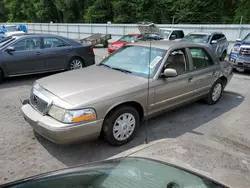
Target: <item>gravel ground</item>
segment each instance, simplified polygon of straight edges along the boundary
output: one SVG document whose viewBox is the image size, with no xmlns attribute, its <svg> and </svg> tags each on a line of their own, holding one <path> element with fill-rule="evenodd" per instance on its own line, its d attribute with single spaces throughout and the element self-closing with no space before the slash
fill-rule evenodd
<svg viewBox="0 0 250 188">
<path fill-rule="evenodd" d="M 76 145 L 64 146 L 55 144 L 34 133 L 32 129 L 24 120 L 20 110 L 21 104 L 20 100 L 27 99 L 32 84 L 35 80 L 47 75 L 42 75 L 21 77 L 9 79 L 0 86 L 0 170 L 0 184 L 41 173 L 98 160 L 102 160 L 108 158 L 121 152 L 144 143 L 146 132 L 146 126 L 142 126 L 136 138 L 131 142 L 124 146 L 118 147 L 113 147 L 101 140 Z M 249 114 L 250 110 L 250 77 L 246 74 L 235 74 L 218 104 L 213 106 L 209 106 L 200 102 L 195 103 L 164 114 L 159 117 L 150 120 L 148 126 L 148 140 L 153 141 L 164 138 L 169 138 L 174 139 L 184 135 L 192 137 L 193 133 L 207 138 L 214 134 L 212 139 L 225 145 L 229 150 L 232 148 L 238 148 L 240 152 L 250 154 L 250 131 L 249 124 L 250 118 Z M 97 48 L 95 51 L 98 56 L 96 59 L 98 63 L 103 55 L 107 55 L 107 49 Z M 227 128 L 217 130 L 215 125 L 220 126 L 228 124 Z M 202 127 L 202 132 L 195 131 L 198 127 Z M 250 167 L 250 160 L 246 162 Z"/>
</svg>

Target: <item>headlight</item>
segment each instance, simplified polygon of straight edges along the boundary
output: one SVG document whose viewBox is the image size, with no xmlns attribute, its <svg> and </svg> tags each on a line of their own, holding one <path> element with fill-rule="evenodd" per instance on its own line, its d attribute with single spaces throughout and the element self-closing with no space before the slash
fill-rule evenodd
<svg viewBox="0 0 250 188">
<path fill-rule="evenodd" d="M 240 48 L 241 47 L 233 47 L 232 50 L 233 53 L 238 53 Z"/>
<path fill-rule="evenodd" d="M 75 123 L 83 121 L 87 121 L 96 119 L 96 114 L 94 110 L 92 109 L 73 110 L 66 110 L 62 108 L 58 107 L 54 105 L 52 105 L 50 109 L 48 114 L 52 117 L 58 120 L 59 121 L 66 123 Z"/>
</svg>

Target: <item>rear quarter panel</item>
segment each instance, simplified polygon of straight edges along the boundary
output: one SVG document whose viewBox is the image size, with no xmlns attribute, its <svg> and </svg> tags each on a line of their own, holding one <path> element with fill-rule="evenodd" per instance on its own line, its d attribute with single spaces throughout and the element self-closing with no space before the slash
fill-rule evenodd
<svg viewBox="0 0 250 188">
<path fill-rule="evenodd" d="M 73 50 L 76 57 L 77 56 L 84 60 L 85 66 L 89 66 L 95 64 L 95 56 L 93 51 L 92 51 L 90 46 L 86 46 L 81 45 L 77 46 L 73 46 Z"/>
</svg>

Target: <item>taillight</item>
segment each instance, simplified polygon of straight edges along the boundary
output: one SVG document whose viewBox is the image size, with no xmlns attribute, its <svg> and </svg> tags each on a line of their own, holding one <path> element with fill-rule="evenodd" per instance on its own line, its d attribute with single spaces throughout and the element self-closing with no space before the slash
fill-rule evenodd
<svg viewBox="0 0 250 188">
<path fill-rule="evenodd" d="M 94 51 L 94 47 L 92 46 L 90 46 L 90 50 L 93 51 Z"/>
</svg>

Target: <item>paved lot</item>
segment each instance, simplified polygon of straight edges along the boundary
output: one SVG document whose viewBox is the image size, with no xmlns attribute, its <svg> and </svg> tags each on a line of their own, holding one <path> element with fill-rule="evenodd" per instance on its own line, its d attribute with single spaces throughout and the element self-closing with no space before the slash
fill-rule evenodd
<svg viewBox="0 0 250 188">
<path fill-rule="evenodd" d="M 198 139 L 212 146 L 218 150 L 223 150 L 231 151 L 230 156 L 225 156 L 220 162 L 228 166 L 233 165 L 237 168 L 239 173 L 249 173 L 250 163 L 250 115 L 250 75 L 236 74 L 228 86 L 220 101 L 217 105 L 211 106 L 199 102 L 183 107 L 150 120 L 147 126 L 142 126 L 136 138 L 131 142 L 124 146 L 118 147 L 113 147 L 101 140 L 76 145 L 66 146 L 57 145 L 48 141 L 40 136 L 34 133 L 31 128 L 23 119 L 20 110 L 21 105 L 20 100 L 27 99 L 32 83 L 37 79 L 47 75 L 32 76 L 9 79 L 0 86 L 0 184 L 36 174 L 58 169 L 65 167 L 108 158 L 133 147 L 144 143 L 147 129 L 148 140 L 153 141 L 167 138 L 175 141 L 185 137 L 185 141 Z M 214 161 L 213 155 L 203 155 L 204 160 L 198 159 L 200 166 L 196 167 L 204 170 L 210 170 L 210 166 Z M 97 47 L 96 52 L 97 56 L 97 62 L 101 60 L 102 56 L 106 55 L 106 50 Z M 243 159 L 238 164 L 231 164 L 230 159 L 239 156 Z M 199 148 L 193 147 L 192 150 L 202 150 L 203 148 Z M 185 162 L 192 163 L 192 159 Z M 205 147 L 204 151 L 208 152 Z"/>
</svg>

